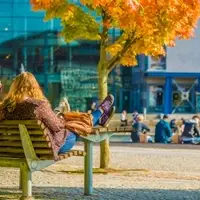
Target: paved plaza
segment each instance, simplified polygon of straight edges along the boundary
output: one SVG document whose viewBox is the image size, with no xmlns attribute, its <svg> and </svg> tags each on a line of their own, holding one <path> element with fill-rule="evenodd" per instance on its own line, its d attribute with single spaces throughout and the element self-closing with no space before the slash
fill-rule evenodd
<svg viewBox="0 0 200 200">
<path fill-rule="evenodd" d="M 83 200 L 87 199 L 92 200 L 130 200 L 200 200 L 200 152 L 197 148 L 193 149 L 182 149 L 177 148 L 169 149 L 143 148 L 135 147 L 131 144 L 115 145 L 110 146 L 112 154 L 111 159 L 111 167 L 118 169 L 124 169 L 124 171 L 105 174 L 94 174 L 94 195 L 90 196 L 83 196 L 83 174 L 68 173 L 73 169 L 83 169 L 83 158 L 75 157 L 60 162 L 40 172 L 35 172 L 33 175 L 33 194 L 36 200 Z M 0 200 L 12 200 L 20 198 L 20 191 L 18 191 L 18 182 L 19 170 L 15 169 L 1 168 L 0 173 Z M 94 163 L 95 167 L 99 167 L 99 147 L 95 145 L 94 152 Z M 79 145 L 78 148 L 82 149 L 83 145 Z"/>
</svg>

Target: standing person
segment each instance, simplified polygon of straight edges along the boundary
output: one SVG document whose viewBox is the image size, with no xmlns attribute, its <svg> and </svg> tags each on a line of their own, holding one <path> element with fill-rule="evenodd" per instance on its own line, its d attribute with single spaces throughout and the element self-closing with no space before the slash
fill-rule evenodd
<svg viewBox="0 0 200 200">
<path fill-rule="evenodd" d="M 41 89 L 33 74 L 28 72 L 24 72 L 19 75 L 13 80 L 8 94 L 0 105 L 0 120 L 39 120 L 48 128 L 46 133 L 50 140 L 52 145 L 51 146 L 55 161 L 58 159 L 58 154 L 67 152 L 76 144 L 76 138 L 80 135 L 78 134 L 86 135 L 90 134 L 93 126 L 99 123 L 99 119 L 106 118 L 102 121 L 105 123 L 110 119 L 111 112 L 113 107 L 114 99 L 113 95 L 108 95 L 104 100 L 92 114 L 68 112 L 62 119 L 58 117 L 52 110 L 49 102 L 43 94 Z"/>
<path fill-rule="evenodd" d="M 181 135 L 183 133 L 185 125 L 186 120 L 183 118 L 181 118 L 181 122 L 180 127 Z"/>
<path fill-rule="evenodd" d="M 172 119 L 170 122 L 170 127 L 172 131 L 172 134 L 175 134 L 178 130 L 178 126 L 176 124 L 176 119 Z"/>
<path fill-rule="evenodd" d="M 126 110 L 122 110 L 124 111 L 122 112 L 120 117 L 121 121 L 121 126 L 126 126 L 128 124 L 127 121 L 127 114 Z"/>
<path fill-rule="evenodd" d="M 137 122 L 136 121 L 133 125 L 133 133 L 132 131 L 131 136 L 132 142 L 136 143 L 139 142 L 140 142 L 140 135 L 143 134 L 147 134 L 145 133 L 150 131 L 150 128 L 143 123 L 144 117 L 142 115 L 138 115 Z M 148 142 L 152 142 L 152 141 L 151 137 L 148 137 Z"/>
<path fill-rule="evenodd" d="M 171 142 L 172 132 L 170 126 L 170 125 L 167 120 L 168 120 L 168 116 L 164 114 L 163 119 L 162 119 L 156 124 L 155 133 L 155 142 L 158 143 L 169 143 Z"/>
<path fill-rule="evenodd" d="M 132 124 L 136 123 L 137 122 L 137 118 L 139 114 L 137 111 L 134 111 L 132 114 Z"/>
<path fill-rule="evenodd" d="M 196 115 L 194 116 L 193 116 L 192 120 L 187 121 L 185 120 L 184 124 L 184 128 L 182 134 L 181 139 L 183 143 L 197 144 L 200 143 L 200 137 L 199 124 L 200 118 Z"/>
</svg>

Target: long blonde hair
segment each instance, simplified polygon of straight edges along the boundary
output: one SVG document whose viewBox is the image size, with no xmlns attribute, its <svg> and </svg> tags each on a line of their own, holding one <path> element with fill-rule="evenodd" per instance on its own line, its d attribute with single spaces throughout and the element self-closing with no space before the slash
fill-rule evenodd
<svg viewBox="0 0 200 200">
<path fill-rule="evenodd" d="M 23 101 L 25 96 L 36 99 L 41 100 L 47 100 L 44 95 L 37 81 L 32 73 L 28 72 L 24 72 L 14 78 L 10 87 L 9 91 L 7 95 L 4 99 L 1 105 L 4 108 L 9 112 L 12 112 L 15 108 L 17 103 Z"/>
</svg>

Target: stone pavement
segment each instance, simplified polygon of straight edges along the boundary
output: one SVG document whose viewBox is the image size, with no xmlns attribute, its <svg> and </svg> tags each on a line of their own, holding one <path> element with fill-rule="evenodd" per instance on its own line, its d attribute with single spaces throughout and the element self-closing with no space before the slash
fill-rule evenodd
<svg viewBox="0 0 200 200">
<path fill-rule="evenodd" d="M 66 173 L 73 169 L 83 169 L 83 158 L 72 158 L 60 162 L 40 172 L 35 172 L 33 175 L 33 192 L 36 200 L 83 200 L 87 199 L 92 200 L 200 200 L 200 150 L 196 149 L 166 149 L 144 148 L 137 148 L 127 144 L 111 146 L 112 157 L 111 155 L 111 167 L 116 168 L 124 169 L 124 171 L 119 173 L 99 174 L 94 174 L 94 195 L 90 196 L 83 196 L 83 174 Z M 19 170 L 15 169 L 11 169 L 1 168 L 0 173 L 0 200 L 16 200 L 20 195 L 20 191 L 17 190 Z M 95 167 L 99 167 L 99 147 L 95 145 L 94 158 Z M 83 149 L 82 144 L 77 147 Z"/>
</svg>

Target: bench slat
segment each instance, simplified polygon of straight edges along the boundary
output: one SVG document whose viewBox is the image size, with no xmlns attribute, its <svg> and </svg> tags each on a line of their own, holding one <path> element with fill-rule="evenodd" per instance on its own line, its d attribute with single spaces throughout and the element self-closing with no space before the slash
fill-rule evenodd
<svg viewBox="0 0 200 200">
<path fill-rule="evenodd" d="M 5 121 L 1 121 L 0 124 L 3 125 L 11 125 L 9 124 L 16 125 L 20 124 L 29 125 L 37 125 L 37 123 L 38 125 L 37 120 L 3 120 Z"/>
<path fill-rule="evenodd" d="M 34 142 L 33 143 L 34 148 L 51 148 L 52 147 L 51 142 L 45 142 L 47 141 L 43 142 L 38 142 L 40 143 L 36 142 L 38 143 Z"/>
<path fill-rule="evenodd" d="M 74 156 L 85 156 L 86 154 L 84 151 L 80 150 L 72 150 L 64 154 L 60 154 L 59 156 L 59 160 L 61 160 Z M 39 158 L 42 160 L 51 160 L 52 158 L 52 156 L 48 155 L 41 155 Z"/>
<path fill-rule="evenodd" d="M 0 124 L 0 129 L 19 129 L 18 126 L 18 124 L 12 125 L 13 124 L 8 125 Z M 39 125 L 26 125 L 26 128 L 29 129 L 41 129 Z"/>
<path fill-rule="evenodd" d="M 76 156 L 85 156 L 86 154 L 84 151 L 80 150 L 72 150 L 68 152 L 67 152 L 64 154 L 60 154 L 59 156 L 59 160 L 61 160 L 65 159 L 69 157 Z"/>
<path fill-rule="evenodd" d="M 19 141 L 1 141 L 0 143 L 0 147 L 22 147 L 22 143 Z M 35 148 L 49 148 L 51 147 L 51 143 L 43 142 L 33 142 L 34 149 Z"/>
<path fill-rule="evenodd" d="M 0 153 L 6 153 L 4 154 L 9 153 L 14 153 L 19 154 L 17 153 L 22 153 L 24 152 L 22 148 L 18 148 L 14 147 L 13 148 L 7 147 L 0 147 Z M 36 154 L 52 154 L 52 151 L 49 149 L 35 149 Z"/>
<path fill-rule="evenodd" d="M 32 141 L 35 152 L 38 158 L 42 157 L 43 156 L 48 157 L 49 160 L 53 160 L 53 153 L 51 148 L 51 144 L 50 140 L 48 136 L 48 129 L 46 129 L 45 125 L 42 123 L 36 120 L 8 120 L 0 122 L 0 157 L 11 158 L 25 158 L 25 157 L 21 141 L 19 129 L 19 124 L 21 124 L 25 125 L 27 129 L 30 136 L 31 141 Z"/>
<path fill-rule="evenodd" d="M 38 158 L 42 160 L 53 160 L 53 156 L 51 155 L 39 155 Z"/>
<path fill-rule="evenodd" d="M 108 127 L 108 132 L 113 132 L 117 131 L 117 128 L 115 127 Z"/>
<path fill-rule="evenodd" d="M 20 135 L 13 135 L 15 136 L 11 135 L 0 135 L 0 141 L 8 140 L 11 141 L 21 141 Z M 47 137 L 46 139 L 42 136 L 31 136 L 31 140 L 34 141 L 40 141 L 38 142 L 43 141 L 49 141 Z"/>
<path fill-rule="evenodd" d="M 2 157 L 6 158 L 4 157 L 9 158 L 25 158 L 25 155 L 21 153 L 16 154 L 12 153 L 5 153 L 7 154 L 3 153 L 0 153 L 0 159 Z"/>
<path fill-rule="evenodd" d="M 0 134 L 11 134 L 16 135 L 20 134 L 19 131 L 19 129 L 0 129 Z M 40 129 L 36 130 L 28 130 L 29 134 L 32 135 L 43 135 L 43 131 Z"/>
</svg>

